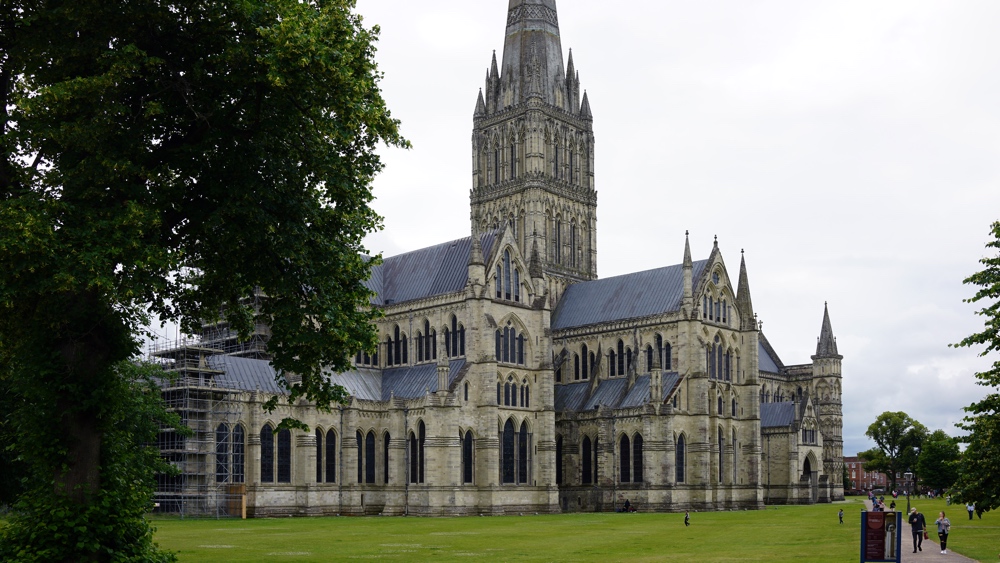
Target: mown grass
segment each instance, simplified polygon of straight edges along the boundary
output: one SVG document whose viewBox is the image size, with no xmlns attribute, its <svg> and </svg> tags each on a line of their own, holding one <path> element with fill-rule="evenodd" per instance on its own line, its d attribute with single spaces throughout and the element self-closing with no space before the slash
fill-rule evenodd
<svg viewBox="0 0 1000 563">
<path fill-rule="evenodd" d="M 452 518 L 328 518 L 233 521 L 157 519 L 157 541 L 165 548 L 176 551 L 182 562 L 205 561 L 232 562 L 280 561 L 315 561 L 385 559 L 397 561 L 467 561 L 471 559 L 494 561 L 744 561 L 777 562 L 806 561 L 852 561 L 858 558 L 860 499 L 843 503 L 798 507 L 771 507 L 764 511 L 742 512 L 693 513 L 690 528 L 683 525 L 683 514 L 573 514 L 567 515 Z M 845 509 L 845 525 L 837 524 L 837 510 Z"/>
<path fill-rule="evenodd" d="M 683 514 L 571 514 L 567 515 L 452 518 L 322 518 L 239 520 L 200 520 L 156 519 L 156 540 L 166 548 L 177 552 L 182 562 L 212 561 L 227 562 L 292 561 L 296 562 L 383 559 L 398 561 L 678 561 L 843 562 L 858 561 L 861 499 L 851 497 L 847 502 L 809 506 L 770 507 L 764 511 L 742 512 L 692 513 L 690 528 L 683 525 Z M 979 561 L 996 561 L 1000 545 L 1000 515 L 990 512 L 969 522 L 963 505 L 947 506 L 944 500 L 913 499 L 913 503 L 932 523 L 942 509 L 953 522 L 949 548 Z M 837 510 L 845 510 L 845 525 L 837 524 Z M 899 511 L 905 510 L 906 499 L 897 500 Z M 904 530 L 904 549 L 909 541 L 908 530 Z M 931 543 L 936 540 L 935 528 L 931 526 Z"/>
</svg>

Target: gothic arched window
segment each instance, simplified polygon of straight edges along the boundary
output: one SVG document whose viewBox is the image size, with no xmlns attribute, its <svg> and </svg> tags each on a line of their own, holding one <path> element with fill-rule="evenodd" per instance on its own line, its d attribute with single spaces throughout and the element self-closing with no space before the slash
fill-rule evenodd
<svg viewBox="0 0 1000 563">
<path fill-rule="evenodd" d="M 588 348 L 586 344 L 583 344 L 581 353 L 582 359 L 582 379 L 586 381 L 589 377 L 589 370 L 590 366 L 588 362 Z"/>
<path fill-rule="evenodd" d="M 515 461 L 516 443 L 515 428 L 512 419 L 508 419 L 503 428 L 501 439 L 501 471 L 502 483 L 506 484 L 515 483 L 516 477 L 516 466 Z"/>
<path fill-rule="evenodd" d="M 266 424 L 262 429 L 260 433 L 261 452 L 260 473 L 260 479 L 262 483 L 274 483 L 274 438 L 273 429 L 270 424 Z"/>
<path fill-rule="evenodd" d="M 383 436 L 383 484 L 389 484 L 390 478 L 390 443 L 391 439 L 390 435 L 387 431 Z"/>
<path fill-rule="evenodd" d="M 718 480 L 721 484 L 723 482 L 724 470 L 724 439 L 723 432 L 722 428 L 718 428 L 718 446 L 719 450 L 718 455 Z"/>
<path fill-rule="evenodd" d="M 230 477 L 230 435 L 228 426 L 224 424 L 220 424 L 216 430 L 216 483 L 223 483 L 228 482 Z"/>
<path fill-rule="evenodd" d="M 335 483 L 337 470 L 337 440 L 336 433 L 332 429 L 327 431 L 326 438 L 325 475 L 327 483 Z"/>
<path fill-rule="evenodd" d="M 632 444 L 633 463 L 632 470 L 632 474 L 633 482 L 640 483 L 644 481 L 644 473 L 643 468 L 644 464 L 643 447 L 643 440 L 640 434 L 636 434 L 633 439 Z"/>
<path fill-rule="evenodd" d="M 675 447 L 675 483 L 681 483 L 685 482 L 686 445 L 684 436 L 680 435 L 677 439 Z"/>
<path fill-rule="evenodd" d="M 234 483 L 243 483 L 245 479 L 245 450 L 246 444 L 245 431 L 242 425 L 238 424 L 233 428 L 231 443 L 232 449 L 232 457 L 231 480 Z"/>
<path fill-rule="evenodd" d="M 314 432 L 315 436 L 316 462 L 315 460 L 316 480 L 317 483 L 323 483 L 323 441 L 324 435 L 321 429 L 316 428 Z"/>
<path fill-rule="evenodd" d="M 627 435 L 623 435 L 620 440 L 620 453 L 619 457 L 620 467 L 620 471 L 619 475 L 621 483 L 627 483 L 631 482 L 631 454 L 630 441 Z"/>
<path fill-rule="evenodd" d="M 462 440 L 462 466 L 463 484 L 469 484 L 473 483 L 474 471 L 473 473 L 474 463 L 474 442 L 471 430 L 467 430 Z"/>
<path fill-rule="evenodd" d="M 583 440 L 581 460 L 582 462 L 582 480 L 583 484 L 591 484 L 593 479 L 592 474 L 592 461 L 591 442 L 590 438 L 585 436 Z"/>
<path fill-rule="evenodd" d="M 557 435 L 556 442 L 556 484 L 560 486 L 563 482 L 563 466 L 564 462 L 563 455 L 563 439 L 561 435 Z"/>
</svg>

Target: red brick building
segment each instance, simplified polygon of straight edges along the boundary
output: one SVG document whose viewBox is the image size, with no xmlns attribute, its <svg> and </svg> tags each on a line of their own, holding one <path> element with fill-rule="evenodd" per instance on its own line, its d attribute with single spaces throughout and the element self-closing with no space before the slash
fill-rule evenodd
<svg viewBox="0 0 1000 563">
<path fill-rule="evenodd" d="M 844 465 L 847 471 L 847 480 L 844 484 L 845 492 L 849 491 L 855 494 L 859 494 L 872 489 L 886 489 L 889 485 L 889 480 L 884 473 L 870 472 L 865 470 L 863 466 L 866 460 L 856 456 L 844 458 Z"/>
</svg>

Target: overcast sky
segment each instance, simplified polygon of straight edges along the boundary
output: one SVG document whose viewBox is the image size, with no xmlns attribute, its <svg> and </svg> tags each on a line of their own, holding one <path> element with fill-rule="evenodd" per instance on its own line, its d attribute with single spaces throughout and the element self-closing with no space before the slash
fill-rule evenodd
<svg viewBox="0 0 1000 563">
<path fill-rule="evenodd" d="M 681 262 L 685 230 L 690 230 L 695 260 L 708 257 L 715 234 L 733 278 L 737 275 L 741 249 L 745 249 L 754 305 L 768 338 L 786 364 L 807 363 L 814 352 L 826 301 L 844 361 L 844 451 L 847 456 L 873 446 L 863 433 L 879 412 L 901 409 L 930 428 L 956 434 L 963 407 L 985 394 L 972 375 L 992 361 L 948 346 L 984 326 L 971 305 L 961 302 L 974 291 L 961 281 L 980 267 L 991 222 L 1000 218 L 1000 1 L 730 1 L 564 0 L 558 3 L 563 50 L 571 49 L 594 114 L 598 202 L 598 267 L 602 278 Z M 382 27 L 377 56 L 386 100 L 414 149 L 384 151 L 386 169 L 375 182 L 376 210 L 385 217 L 385 231 L 369 238 L 369 249 L 388 256 L 469 235 L 472 115 L 493 51 L 503 52 L 507 0 L 358 1 L 367 24 Z"/>
</svg>

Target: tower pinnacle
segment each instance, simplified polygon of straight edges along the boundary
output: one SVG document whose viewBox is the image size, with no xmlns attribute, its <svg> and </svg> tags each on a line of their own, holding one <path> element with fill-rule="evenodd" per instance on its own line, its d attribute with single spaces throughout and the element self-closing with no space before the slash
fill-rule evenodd
<svg viewBox="0 0 1000 563">
<path fill-rule="evenodd" d="M 828 304 L 824 303 L 824 317 L 820 336 L 817 345 L 817 350 L 814 358 L 831 357 L 840 358 L 837 347 L 836 339 L 833 333 L 832 326 L 829 315 Z"/>
</svg>

